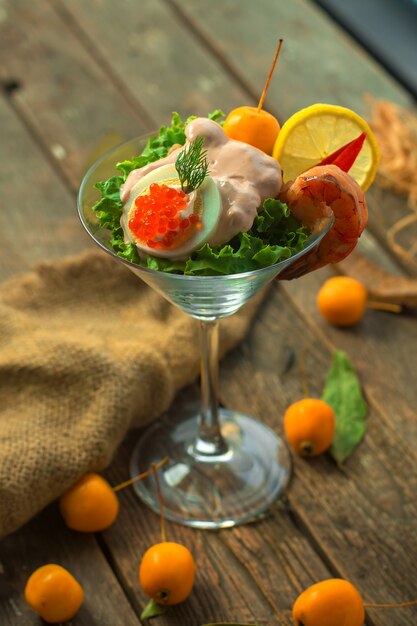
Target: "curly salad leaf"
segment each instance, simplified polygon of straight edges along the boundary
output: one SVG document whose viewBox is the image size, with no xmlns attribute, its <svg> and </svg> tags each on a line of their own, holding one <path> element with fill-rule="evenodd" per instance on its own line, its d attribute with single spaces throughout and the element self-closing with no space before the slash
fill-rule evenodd
<svg viewBox="0 0 417 626">
<path fill-rule="evenodd" d="M 108 229 L 112 233 L 110 243 L 115 253 L 129 261 L 156 270 L 191 275 L 215 275 L 239 273 L 263 268 L 285 259 L 302 250 L 309 234 L 308 230 L 291 215 L 286 204 L 271 198 L 265 200 L 249 232 L 239 234 L 226 245 L 213 247 L 206 243 L 199 249 L 193 252 L 188 260 L 174 260 L 149 256 L 146 260 L 140 258 L 136 246 L 131 243 L 125 243 L 123 230 L 119 224 L 123 208 L 120 198 L 120 188 L 130 172 L 166 156 L 170 148 L 175 144 L 185 144 L 185 127 L 195 116 L 182 121 L 178 113 L 174 113 L 170 126 L 162 126 L 157 136 L 150 138 L 141 155 L 117 164 L 116 168 L 122 174 L 96 184 L 101 194 L 101 198 L 93 207 L 101 227 Z M 224 114 L 217 109 L 207 117 L 217 122 Z"/>
</svg>

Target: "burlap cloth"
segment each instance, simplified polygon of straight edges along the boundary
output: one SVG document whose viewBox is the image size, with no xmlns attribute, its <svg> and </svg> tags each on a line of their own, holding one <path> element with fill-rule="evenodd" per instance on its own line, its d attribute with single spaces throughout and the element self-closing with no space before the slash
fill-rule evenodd
<svg viewBox="0 0 417 626">
<path fill-rule="evenodd" d="M 168 408 L 178 390 L 195 379 L 199 371 L 197 323 L 160 297 L 125 267 L 99 251 L 40 266 L 33 272 L 0 285 L 0 536 L 15 530 L 46 505 L 58 497 L 86 472 L 103 469 L 110 461 L 120 441 L 131 426 L 144 424 L 155 418 Z M 220 345 L 222 355 L 243 338 L 260 300 L 256 297 L 240 312 L 222 321 Z"/>
</svg>

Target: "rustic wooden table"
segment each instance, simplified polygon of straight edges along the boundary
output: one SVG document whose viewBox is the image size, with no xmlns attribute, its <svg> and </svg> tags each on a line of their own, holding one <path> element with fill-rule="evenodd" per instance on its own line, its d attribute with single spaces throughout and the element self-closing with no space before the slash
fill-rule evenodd
<svg viewBox="0 0 417 626">
<path fill-rule="evenodd" d="M 170 119 L 171 111 L 204 115 L 218 106 L 227 111 L 243 103 L 257 103 L 278 35 L 285 38 L 284 48 L 265 106 L 283 120 L 302 106 L 321 101 L 347 105 L 366 115 L 364 91 L 408 106 L 410 96 L 311 2 L 304 0 L 143 0 L 136 2 L 125 0 L 1 0 L 0 7 L 1 216 L 1 280 L 24 272 L 41 260 L 58 258 L 93 247 L 79 224 L 73 200 L 85 166 L 111 144 L 154 128 Z M 292 283 L 275 283 L 244 344 L 225 359 L 221 367 L 222 403 L 252 413 L 280 432 L 282 410 L 303 393 L 297 361 L 305 348 L 310 392 L 319 396 L 334 349 L 344 349 L 361 377 L 370 406 L 366 438 L 341 472 L 326 455 L 312 461 L 294 459 L 294 475 L 287 501 L 279 504 L 259 523 L 219 532 L 203 532 L 169 524 L 170 537 L 189 546 L 196 557 L 198 572 L 195 590 L 187 602 L 157 619 L 156 624 L 190 626 L 222 621 L 268 625 L 291 624 L 291 604 L 302 589 L 323 578 L 344 577 L 356 584 L 367 602 L 406 601 L 417 597 L 416 578 L 416 414 L 417 328 L 415 310 L 396 316 L 371 310 L 356 328 L 344 332 L 328 326 L 317 315 L 314 302 L 318 287 L 333 271 L 327 268 Z M 137 569 L 141 553 L 158 539 L 158 518 L 141 504 L 130 489 L 121 494 L 121 514 L 115 526 L 98 536 L 82 536 L 65 528 L 54 505 L 0 544 L 0 626 L 35 626 L 41 622 L 25 605 L 22 592 L 30 571 L 46 562 L 57 562 L 69 568 L 85 587 L 86 601 L 73 626 L 132 626 L 140 624 L 139 613 L 147 600 L 137 584 Z M 386 250 L 385 231 L 405 210 L 405 200 L 375 188 L 370 197 L 370 223 L 365 248 L 385 267 L 398 276 L 413 272 Z M 367 611 L 367 625 L 408 626 L 417 623 L 417 608 Z M 113 484 L 127 478 L 126 457 L 138 434 L 131 433 L 106 473 Z M 294 367 L 286 367 L 288 352 L 295 356 Z"/>
</svg>

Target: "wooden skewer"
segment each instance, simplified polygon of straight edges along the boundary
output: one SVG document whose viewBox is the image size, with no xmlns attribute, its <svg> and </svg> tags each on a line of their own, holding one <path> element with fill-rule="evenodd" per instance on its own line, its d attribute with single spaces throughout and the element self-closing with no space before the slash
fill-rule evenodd
<svg viewBox="0 0 417 626">
<path fill-rule="evenodd" d="M 272 63 L 271 67 L 269 71 L 265 85 L 259 101 L 257 109 L 258 114 L 262 108 L 263 104 L 269 85 L 272 75 L 274 71 L 277 60 L 284 40 L 280 38 L 278 43 Z"/>
</svg>

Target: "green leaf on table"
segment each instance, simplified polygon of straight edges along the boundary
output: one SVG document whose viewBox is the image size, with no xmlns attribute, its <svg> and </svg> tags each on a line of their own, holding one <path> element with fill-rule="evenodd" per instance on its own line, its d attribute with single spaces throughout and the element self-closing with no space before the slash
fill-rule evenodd
<svg viewBox="0 0 417 626">
<path fill-rule="evenodd" d="M 330 452 L 338 464 L 342 464 L 351 454 L 364 436 L 366 429 L 366 418 L 368 411 L 368 407 L 364 398 L 360 382 L 357 375 L 344 352 L 336 351 L 333 356 L 333 362 L 327 377 L 322 397 L 333 409 L 336 415 L 336 429 Z"/>
<path fill-rule="evenodd" d="M 158 604 L 154 599 L 150 599 L 148 603 L 141 613 L 140 618 L 141 620 L 150 619 L 159 615 L 161 615 L 167 612 L 170 606 Z"/>
</svg>

